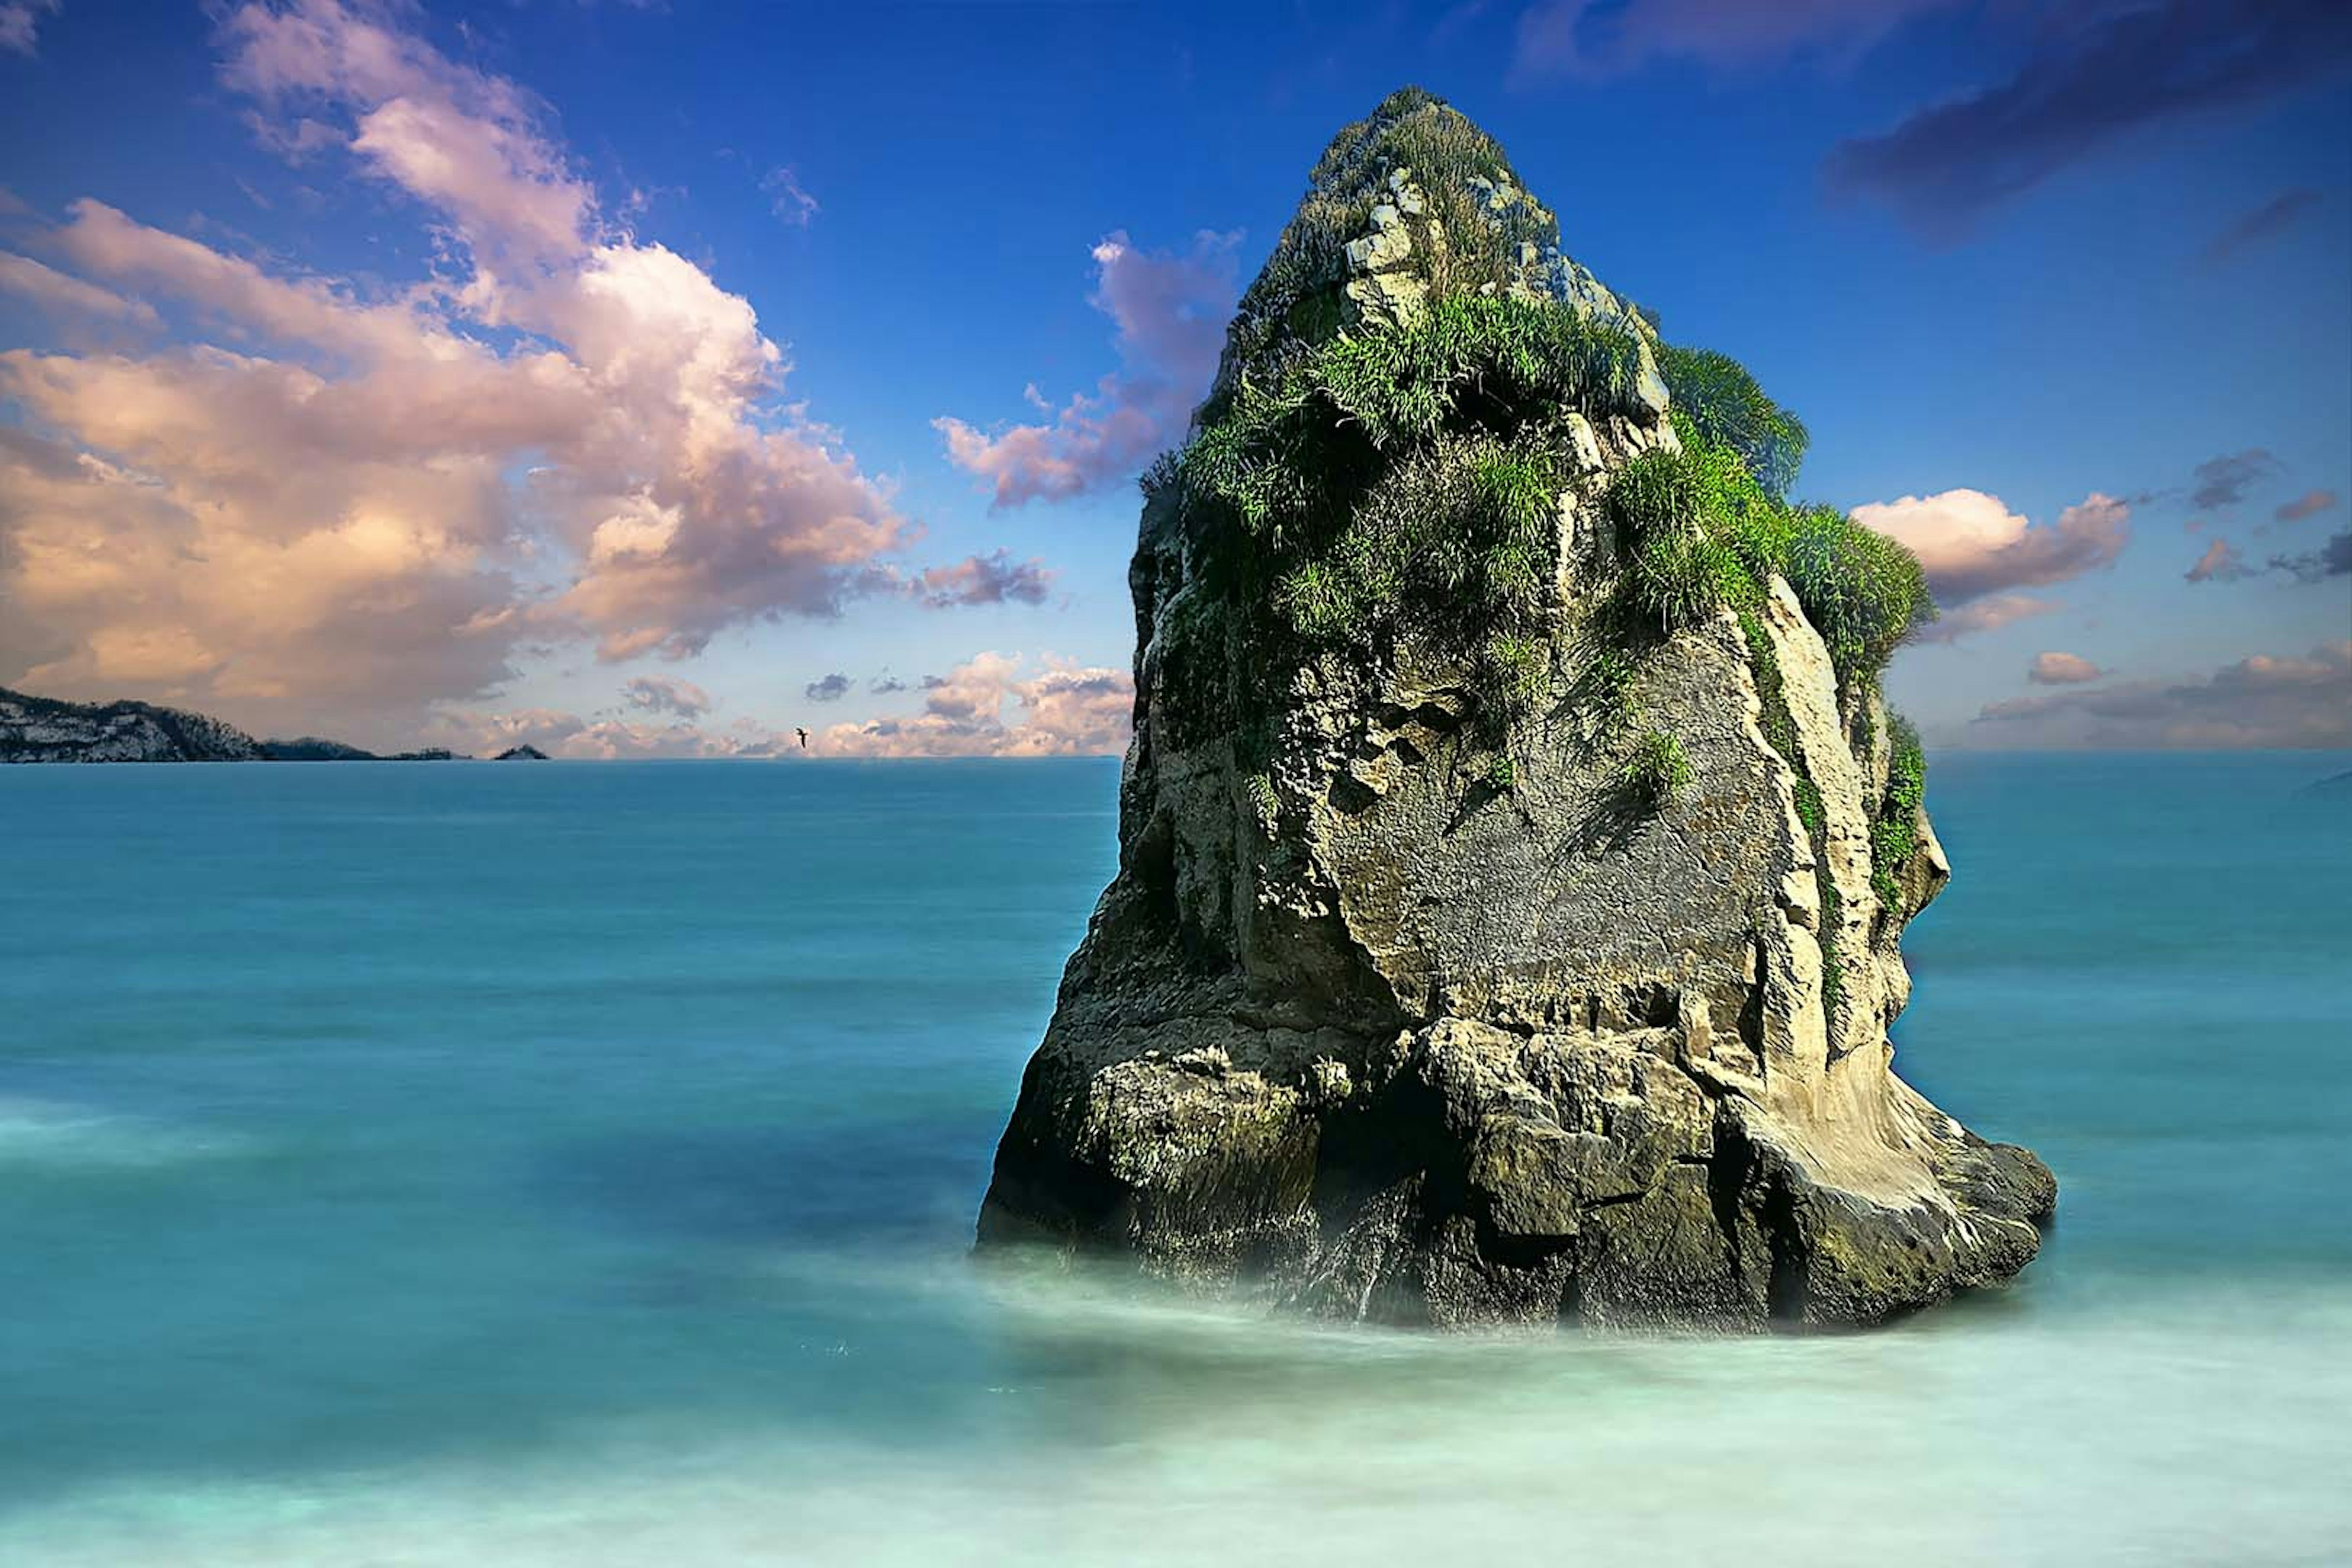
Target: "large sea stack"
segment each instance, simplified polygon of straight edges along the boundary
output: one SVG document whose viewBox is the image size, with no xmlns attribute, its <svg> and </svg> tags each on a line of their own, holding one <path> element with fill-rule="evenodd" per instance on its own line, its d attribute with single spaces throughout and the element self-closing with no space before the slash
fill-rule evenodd
<svg viewBox="0 0 2352 1568">
<path fill-rule="evenodd" d="M 1136 728 L 1121 779 L 1120 866 L 1074 957 L 998 1152 L 979 1237 L 1131 1257 L 1152 1274 L 1321 1315 L 1450 1325 L 1520 1321 L 1748 1327 L 1867 1323 L 2013 1274 L 2033 1258 L 2056 1188 L 2033 1155 L 1979 1139 L 1894 1076 L 1888 1027 L 1908 998 L 1900 934 L 1949 877 L 1926 814 L 1917 739 L 1881 702 L 1878 671 L 1929 604 L 1914 559 L 1834 510 L 1787 502 L 1806 435 L 1733 361 L 1662 341 L 1654 320 L 1561 252 L 1557 226 L 1490 139 L 1444 103 L 1408 89 L 1339 135 L 1240 310 L 1188 444 L 1149 474 L 1132 583 L 1138 629 Z"/>
</svg>

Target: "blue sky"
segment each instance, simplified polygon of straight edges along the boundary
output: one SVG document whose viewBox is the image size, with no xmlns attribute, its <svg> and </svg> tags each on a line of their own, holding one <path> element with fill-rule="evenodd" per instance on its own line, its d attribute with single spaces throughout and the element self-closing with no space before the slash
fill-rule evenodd
<svg viewBox="0 0 2352 1568">
<path fill-rule="evenodd" d="M 2352 467 L 2352 26 L 2340 5 L 1833 0 L 1773 9 L 1697 0 L 1366 7 L 615 5 L 217 7 L 0 3 L 0 681 L 61 695 L 182 700 L 271 732 L 312 728 L 378 743 L 538 739 L 581 755 L 770 749 L 799 724 L 840 751 L 1103 749 L 1120 742 L 1138 455 L 1178 436 L 1232 296 L 1265 256 L 1330 132 L 1408 80 L 1445 96 L 1501 140 L 1580 261 L 1660 314 L 1669 338 L 1734 353 L 1814 434 L 1801 493 L 1864 511 L 1922 549 L 1958 634 L 1901 653 L 1889 689 L 1942 744 L 2347 744 L 2352 580 L 2341 567 Z M 701 357 L 647 352 L 692 335 Z"/>
</svg>

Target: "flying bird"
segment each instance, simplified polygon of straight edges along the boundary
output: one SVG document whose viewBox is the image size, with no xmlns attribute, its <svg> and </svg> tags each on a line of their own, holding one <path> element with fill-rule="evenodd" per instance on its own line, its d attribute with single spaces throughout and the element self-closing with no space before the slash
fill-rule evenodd
<svg viewBox="0 0 2352 1568">
<path fill-rule="evenodd" d="M 804 727 L 796 727 L 796 732 L 801 749 L 805 752 L 808 746 L 808 732 Z"/>
</svg>

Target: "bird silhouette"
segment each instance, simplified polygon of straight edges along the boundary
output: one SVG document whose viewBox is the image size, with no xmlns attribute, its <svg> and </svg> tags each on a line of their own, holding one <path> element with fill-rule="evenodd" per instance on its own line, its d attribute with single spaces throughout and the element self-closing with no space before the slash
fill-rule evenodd
<svg viewBox="0 0 2352 1568">
<path fill-rule="evenodd" d="M 803 727 L 796 727 L 796 732 L 801 749 L 805 752 L 808 746 L 808 731 Z"/>
</svg>

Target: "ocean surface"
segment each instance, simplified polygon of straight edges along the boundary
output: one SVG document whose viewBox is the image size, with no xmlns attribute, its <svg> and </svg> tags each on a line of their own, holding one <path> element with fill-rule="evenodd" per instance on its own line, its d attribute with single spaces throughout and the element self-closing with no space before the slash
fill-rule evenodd
<svg viewBox="0 0 2352 1568">
<path fill-rule="evenodd" d="M 1897 1028 L 1898 1068 L 1979 1131 L 2035 1147 L 2063 1180 L 2062 1222 L 2020 1284 L 1866 1335 L 1751 1340 L 1427 1336 L 1271 1321 L 1084 1275 L 998 1277 L 967 1255 L 996 1136 L 1114 852 L 1116 763 L 362 764 L 0 768 L 0 1561 L 11 1564 L 975 1563 L 2324 1563 L 2352 1552 L 2352 808 L 2293 796 L 2352 757 L 1948 757 L 1934 760 L 1928 800 L 1959 874 L 1911 934 L 1916 1001 Z"/>
</svg>

